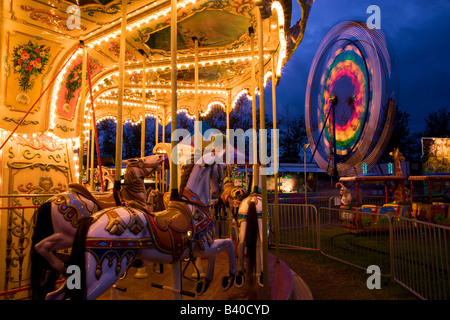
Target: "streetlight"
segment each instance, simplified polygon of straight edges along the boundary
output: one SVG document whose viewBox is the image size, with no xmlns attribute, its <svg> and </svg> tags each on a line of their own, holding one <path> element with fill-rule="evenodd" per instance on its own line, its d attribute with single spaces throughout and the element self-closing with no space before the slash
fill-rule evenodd
<svg viewBox="0 0 450 320">
<path fill-rule="evenodd" d="M 306 150 L 310 145 L 310 143 L 308 143 L 303 145 L 304 161 L 304 180 L 305 190 L 304 188 L 305 196 L 305 204 L 307 204 L 307 182 L 306 165 Z"/>
</svg>

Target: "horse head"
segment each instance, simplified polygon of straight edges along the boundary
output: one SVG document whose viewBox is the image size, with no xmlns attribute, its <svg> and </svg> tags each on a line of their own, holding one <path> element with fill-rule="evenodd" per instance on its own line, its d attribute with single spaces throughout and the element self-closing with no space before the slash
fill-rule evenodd
<svg viewBox="0 0 450 320">
<path fill-rule="evenodd" d="M 152 155 L 140 158 L 135 158 L 124 160 L 123 159 L 123 163 L 127 165 L 126 171 L 130 170 L 134 172 L 134 176 L 140 178 L 144 178 L 150 175 L 155 169 L 159 168 L 164 160 L 164 157 L 161 155 Z"/>
<path fill-rule="evenodd" d="M 220 197 L 224 190 L 223 178 L 224 164 L 218 164 L 214 162 L 210 163 L 206 162 L 201 159 L 195 164 L 187 164 L 183 166 L 182 171 L 180 186 L 179 185 L 180 194 L 189 197 L 194 196 L 195 200 L 193 201 L 199 201 L 206 205 L 210 203 L 210 196 Z M 184 189 L 190 190 L 188 192 Z M 190 196 L 186 193 L 192 194 Z"/>
<path fill-rule="evenodd" d="M 124 177 L 124 182 L 127 187 L 122 189 L 122 196 L 123 200 L 128 201 L 135 201 L 140 205 L 144 207 L 146 206 L 146 200 L 147 194 L 144 181 L 144 178 L 148 176 L 156 169 L 160 168 L 160 166 L 164 160 L 164 157 L 161 155 L 154 155 L 145 157 L 129 159 L 122 161 L 127 165 Z"/>
</svg>

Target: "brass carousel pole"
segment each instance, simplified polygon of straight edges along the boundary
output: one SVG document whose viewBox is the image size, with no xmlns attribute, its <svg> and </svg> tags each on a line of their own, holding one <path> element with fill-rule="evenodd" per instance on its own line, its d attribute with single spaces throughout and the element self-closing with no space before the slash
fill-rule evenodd
<svg viewBox="0 0 450 320">
<path fill-rule="evenodd" d="M 262 204 L 262 231 L 263 237 L 262 241 L 263 249 L 263 270 L 264 292 L 264 299 L 269 299 L 268 255 L 268 239 L 267 232 L 268 228 L 267 205 L 267 187 L 266 174 L 265 170 L 266 166 L 262 160 L 261 165 L 263 173 L 261 176 Z M 265 129 L 265 106 L 264 83 L 264 58 L 263 35 L 263 27 L 261 14 L 260 10 L 265 10 L 262 5 L 257 12 L 258 38 L 259 60 L 259 87 L 260 95 L 259 99 L 260 105 L 260 124 L 261 134 Z M 266 139 L 260 139 L 260 156 L 267 155 L 267 148 Z"/>
<path fill-rule="evenodd" d="M 232 103 L 231 96 L 231 90 L 228 90 L 228 102 L 226 106 L 226 129 L 229 130 L 230 130 L 230 121 L 231 103 Z M 228 138 L 228 133 L 227 136 Z"/>
<path fill-rule="evenodd" d="M 226 157 L 226 161 L 228 165 L 227 176 L 228 174 L 229 181 L 231 181 L 231 164 L 234 163 L 234 158 L 232 162 L 231 159 L 231 150 L 227 150 L 229 149 L 231 145 L 230 136 L 230 113 L 232 100 L 231 99 L 231 90 L 228 90 L 228 100 L 226 106 Z"/>
<path fill-rule="evenodd" d="M 195 68 L 195 96 L 195 112 L 194 127 L 195 125 L 194 132 L 194 158 L 196 162 L 201 156 L 202 148 L 202 141 L 200 129 L 200 121 L 199 98 L 199 93 L 198 89 L 199 81 L 199 75 L 198 52 L 198 38 L 194 37 L 194 52 L 195 58 L 194 56 L 195 64 L 194 62 Z"/>
<path fill-rule="evenodd" d="M 251 91 L 252 101 L 252 124 L 253 132 L 252 136 L 253 160 L 254 164 L 253 165 L 253 192 L 258 192 L 259 179 L 258 178 L 259 174 L 258 173 L 258 166 L 257 145 L 257 141 L 256 128 L 257 124 L 256 113 L 256 71 L 254 45 L 254 31 L 252 27 L 249 29 L 250 35 L 250 40 L 251 52 L 252 60 L 251 58 L 252 80 L 252 87 Z"/>
<path fill-rule="evenodd" d="M 171 0 L 171 37 L 170 35 L 171 43 L 171 149 L 172 153 L 171 156 L 170 183 L 171 195 L 170 200 L 178 200 L 178 168 L 177 161 L 178 163 L 177 145 L 177 141 L 173 139 L 177 125 L 177 0 Z M 173 288 L 180 290 L 182 285 L 181 278 L 181 261 L 172 264 L 173 280 Z M 181 300 L 181 293 L 174 293 L 174 300 Z"/>
<path fill-rule="evenodd" d="M 162 129 L 162 142 L 164 143 L 166 142 L 165 137 L 166 119 L 166 107 L 163 103 L 163 110 Z M 163 188 L 163 192 L 166 192 L 166 183 L 167 185 L 166 179 L 167 175 L 166 174 L 166 170 L 164 162 L 163 163 L 162 178 Z M 169 156 L 168 154 L 167 156 Z"/>
<path fill-rule="evenodd" d="M 155 121 L 155 144 L 156 146 L 159 142 L 159 130 L 158 113 L 159 109 L 158 105 L 158 101 L 156 91 L 155 94 L 155 102 L 156 106 Z M 155 171 L 155 189 L 160 190 L 161 190 L 160 179 L 162 177 L 159 177 L 158 172 L 159 171 Z M 163 171 L 165 169 L 162 169 L 162 173 Z"/>
<path fill-rule="evenodd" d="M 91 135 L 90 154 L 90 189 L 91 191 L 95 191 L 94 182 L 94 158 L 95 150 L 94 152 L 95 138 L 95 133 L 93 119 L 91 116 L 90 122 L 91 130 L 90 129 Z M 92 103 L 92 102 L 93 101 L 89 102 Z"/>
<path fill-rule="evenodd" d="M 162 127 L 163 125 L 162 136 L 162 142 L 164 143 L 166 142 L 165 133 L 165 128 L 167 124 L 166 123 L 166 115 L 167 117 L 166 108 L 168 106 L 164 105 L 163 106 L 163 120 L 162 120 L 163 122 Z"/>
<path fill-rule="evenodd" d="M 177 15 L 176 0 L 171 0 L 171 70 L 171 137 L 173 137 L 174 133 L 177 128 Z M 177 141 L 171 139 L 172 160 L 170 172 L 170 180 L 171 198 L 174 199 L 178 198 L 178 182 L 177 161 L 178 156 L 177 152 L 173 152 L 177 147 Z"/>
<path fill-rule="evenodd" d="M 81 91 L 82 93 L 80 97 L 80 104 L 81 108 L 85 108 L 86 102 L 86 90 L 87 58 L 87 50 L 86 46 L 83 46 L 83 53 L 82 72 L 82 76 Z M 84 139 L 80 139 L 80 146 L 79 159 L 80 163 L 79 170 L 79 177 L 78 181 L 81 185 L 83 176 L 82 172 L 83 170 L 84 154 Z M 86 170 L 86 179 L 88 176 L 89 168 L 89 146 L 90 140 L 88 137 L 87 142 L 87 154 L 85 170 Z M 90 130 L 88 127 L 84 127 L 83 133 L 79 135 L 82 137 L 84 136 L 84 130 Z"/>
<path fill-rule="evenodd" d="M 273 139 L 273 144 L 272 153 L 274 161 L 273 167 L 275 168 L 274 173 L 275 186 L 274 195 L 274 216 L 275 232 L 276 254 L 276 261 L 279 261 L 279 210 L 278 187 L 278 138 L 273 135 L 277 135 L 277 125 L 276 102 L 276 88 L 277 78 L 275 64 L 275 58 L 273 53 L 271 58 L 272 66 L 272 103 L 273 125 L 273 131 L 272 135 Z"/>
<path fill-rule="evenodd" d="M 146 120 L 145 109 L 146 99 L 146 69 L 147 55 L 144 51 L 140 51 L 143 57 L 142 82 L 142 91 L 141 95 L 142 101 L 141 130 L 141 135 L 140 156 L 143 157 L 145 156 L 145 142 Z M 137 268 L 137 271 L 134 276 L 135 278 L 140 279 L 147 278 L 148 274 L 144 265 L 143 267 Z M 155 185 L 156 187 L 156 180 Z"/>
<path fill-rule="evenodd" d="M 141 127 L 141 149 L 140 153 L 141 157 L 145 157 L 145 141 L 146 121 L 146 117 L 145 113 L 146 109 L 145 107 L 146 101 L 146 66 L 147 56 L 145 52 L 142 53 L 143 57 L 143 68 L 142 73 L 143 71 L 142 82 L 142 92 L 141 96 L 142 100 L 142 106 Z"/>
<path fill-rule="evenodd" d="M 122 16 L 121 25 L 120 48 L 119 73 L 118 94 L 118 103 L 117 120 L 115 160 L 115 189 L 120 190 L 121 173 L 122 165 L 122 152 L 123 130 L 123 125 L 122 121 L 123 115 L 123 106 L 124 84 L 125 63 L 126 45 L 126 36 L 127 14 L 127 0 L 122 0 Z"/>
</svg>

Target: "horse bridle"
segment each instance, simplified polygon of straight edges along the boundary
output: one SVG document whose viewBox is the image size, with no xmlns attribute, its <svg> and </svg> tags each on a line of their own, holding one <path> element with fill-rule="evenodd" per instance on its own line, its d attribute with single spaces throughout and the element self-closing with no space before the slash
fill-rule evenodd
<svg viewBox="0 0 450 320">
<path fill-rule="evenodd" d="M 156 164 L 146 163 L 141 159 L 143 158 L 140 158 L 136 160 L 138 161 L 128 164 L 128 167 L 133 168 L 133 167 L 137 167 L 141 169 L 144 173 L 145 174 L 138 177 L 138 178 L 142 179 L 149 175 L 151 173 L 157 168 L 159 164 L 157 162 Z M 149 168 L 152 170 L 145 170 Z"/>
<path fill-rule="evenodd" d="M 137 177 L 133 181 L 140 179 L 142 180 L 158 167 L 159 164 L 157 162 L 156 164 L 146 163 L 141 159 L 143 158 L 139 158 L 137 159 L 133 159 L 136 160 L 132 162 L 127 164 L 127 168 L 139 167 L 145 173 L 142 175 Z M 132 185 L 133 183 L 134 182 L 130 183 L 121 182 L 121 180 L 115 180 L 114 182 L 113 193 L 114 198 L 117 205 L 121 205 L 122 201 L 119 193 L 123 185 Z M 149 170 L 145 170 L 149 168 L 151 169 Z"/>
</svg>

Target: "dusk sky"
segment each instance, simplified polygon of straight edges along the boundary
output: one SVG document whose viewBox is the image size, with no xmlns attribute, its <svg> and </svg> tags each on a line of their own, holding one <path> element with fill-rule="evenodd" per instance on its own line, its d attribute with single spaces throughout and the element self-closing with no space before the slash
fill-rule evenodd
<svg viewBox="0 0 450 320">
<path fill-rule="evenodd" d="M 276 92 L 277 96 L 277 113 L 279 118 L 286 113 L 285 108 L 289 106 L 289 114 L 304 115 L 307 81 L 311 63 L 322 39 L 332 27 L 343 21 L 361 21 L 366 22 L 370 14 L 366 13 L 367 9 L 370 5 L 378 5 L 381 10 L 381 28 L 391 43 L 398 64 L 399 80 L 399 90 L 398 103 L 400 110 L 410 113 L 410 133 L 423 130 L 426 115 L 441 108 L 449 108 L 450 82 L 450 0 L 377 0 L 316 0 L 312 7 L 303 41 L 284 68 L 280 82 Z M 301 18 L 300 6 L 293 0 L 293 10 L 291 26 Z M 266 112 L 272 117 L 271 102 L 271 89 L 270 83 L 266 90 Z"/>
</svg>

